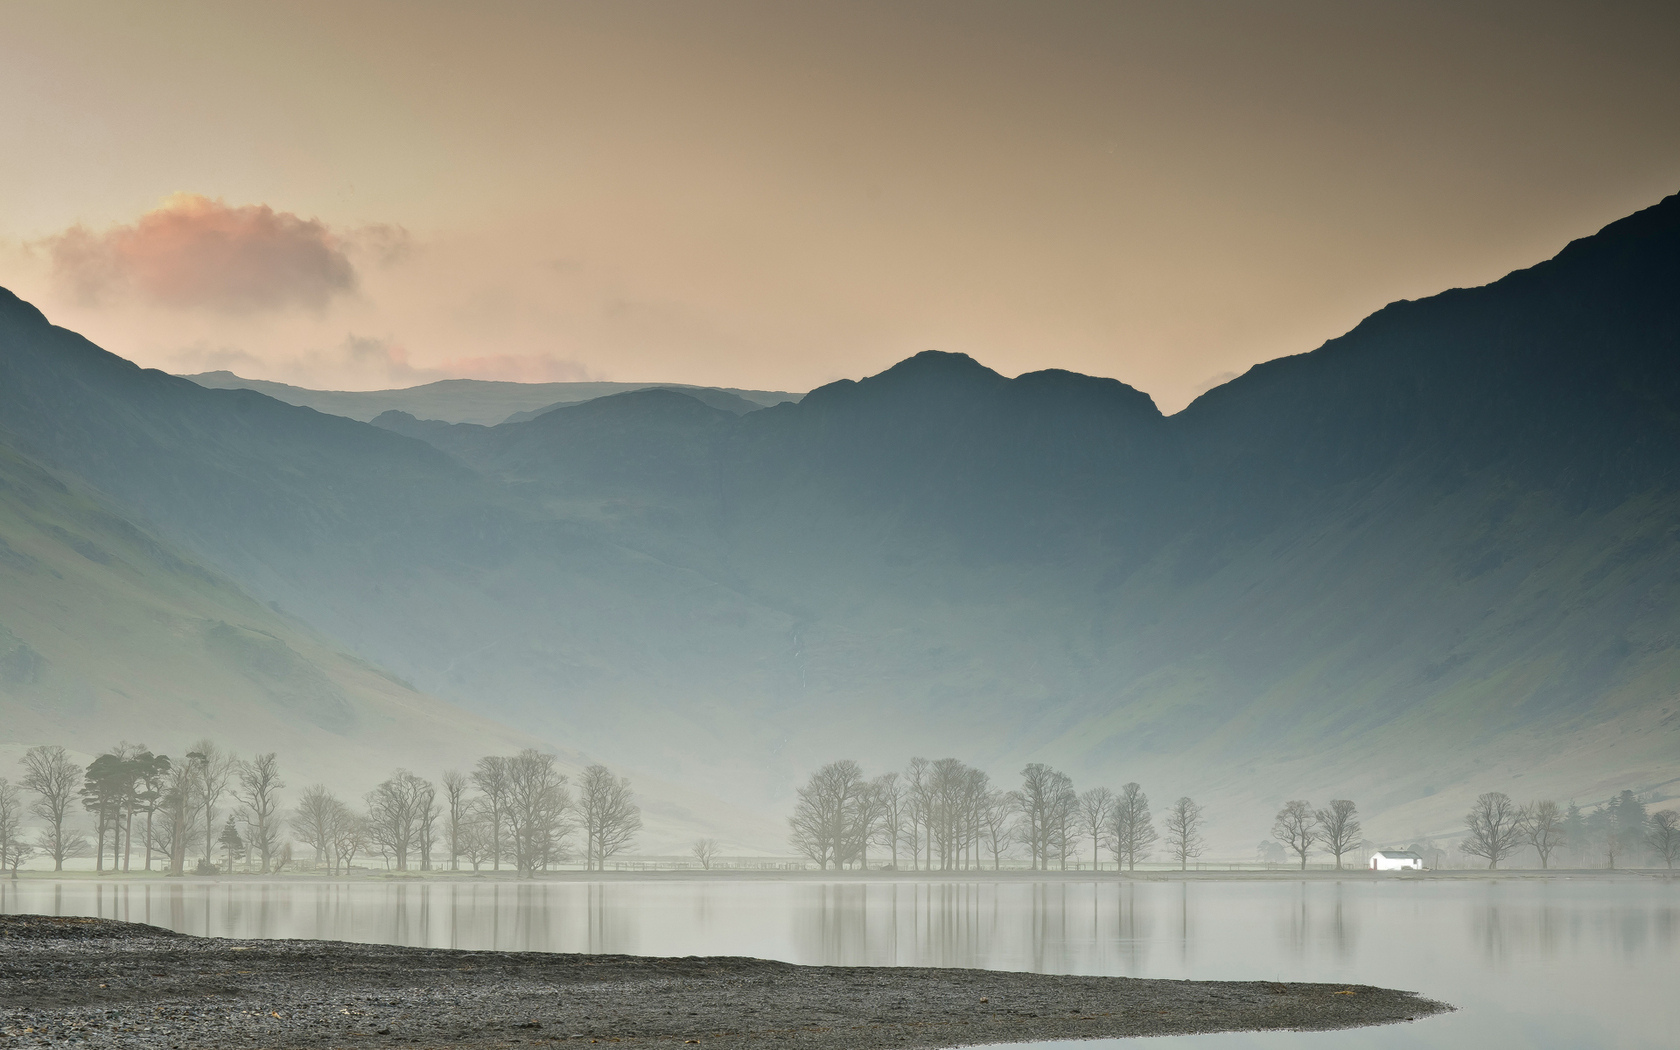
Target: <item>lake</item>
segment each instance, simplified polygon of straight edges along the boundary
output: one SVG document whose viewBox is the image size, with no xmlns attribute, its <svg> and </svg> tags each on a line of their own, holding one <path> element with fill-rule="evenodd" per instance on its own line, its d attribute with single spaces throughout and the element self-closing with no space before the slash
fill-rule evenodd
<svg viewBox="0 0 1680 1050">
<path fill-rule="evenodd" d="M 1456 1050 L 1680 1048 L 1680 882 L 1651 878 L 1569 878 L 1259 881 L 824 881 L 755 879 L 525 882 L 481 880 L 29 880 L 0 883 L 0 912 L 93 915 L 157 925 L 188 933 L 244 937 L 320 938 L 433 947 L 665 955 L 744 955 L 804 963 L 965 967 L 1124 976 L 1363 983 L 1415 990 L 1462 1008 L 1454 1014 L 1403 1025 L 1329 1033 L 1232 1034 L 1151 1040 L 1161 1050 L 1249 1050 L 1442 1047 Z M 1139 1043 L 1122 1040 L 1053 1044 L 1089 1050 Z"/>
</svg>

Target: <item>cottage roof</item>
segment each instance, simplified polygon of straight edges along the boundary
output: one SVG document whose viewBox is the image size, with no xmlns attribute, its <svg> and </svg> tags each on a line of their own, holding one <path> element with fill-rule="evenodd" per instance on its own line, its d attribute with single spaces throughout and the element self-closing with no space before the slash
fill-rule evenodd
<svg viewBox="0 0 1680 1050">
<path fill-rule="evenodd" d="M 1418 860 L 1422 859 L 1421 855 L 1415 852 L 1410 851 L 1378 850 L 1375 855 L 1386 859 L 1399 860 L 1405 859 Z"/>
</svg>

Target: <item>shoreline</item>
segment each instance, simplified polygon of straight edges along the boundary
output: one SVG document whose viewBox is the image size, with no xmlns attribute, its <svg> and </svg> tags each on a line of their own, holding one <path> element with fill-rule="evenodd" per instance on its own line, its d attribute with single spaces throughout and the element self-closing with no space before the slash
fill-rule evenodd
<svg viewBox="0 0 1680 1050">
<path fill-rule="evenodd" d="M 1414 1020 L 1454 1009 L 1414 993 L 1359 985 L 1133 979 L 940 968 L 803 966 L 757 959 L 716 957 L 670 958 L 424 949 L 336 942 L 202 938 L 106 919 L 0 915 L 0 1046 L 46 1046 L 74 1037 L 82 1047 L 167 1048 L 310 1048 L 404 1046 L 488 1048 L 570 1041 L 732 1048 L 795 1044 L 820 1050 L 962 1046 L 1047 1040 L 1269 1030 L 1330 1030 Z"/>
<path fill-rule="evenodd" d="M 347 874 L 296 872 L 169 876 L 162 872 L 20 871 L 16 880 L 0 876 L 0 882 L 140 882 L 185 885 L 229 882 L 322 883 L 345 882 L 529 883 L 759 881 L 766 882 L 913 883 L 1022 883 L 1239 882 L 1339 881 L 1365 883 L 1521 880 L 1680 880 L 1680 869 L 1618 869 L 1452 869 L 1415 872 L 1373 872 L 1366 869 L 1322 870 L 1158 870 L 1127 872 L 992 870 L 942 871 L 785 871 L 765 869 L 667 869 L 599 871 L 550 870 L 527 878 L 508 870 L 478 872 L 357 870 Z"/>
</svg>

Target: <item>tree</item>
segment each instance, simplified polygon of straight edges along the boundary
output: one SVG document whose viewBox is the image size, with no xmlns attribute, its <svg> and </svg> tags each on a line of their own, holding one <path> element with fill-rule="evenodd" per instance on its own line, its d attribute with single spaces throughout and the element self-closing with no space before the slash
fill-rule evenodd
<svg viewBox="0 0 1680 1050">
<path fill-rule="evenodd" d="M 911 760 L 904 776 L 903 795 L 906 817 L 905 827 L 907 831 L 913 870 L 920 870 L 922 846 L 927 837 L 922 833 L 930 811 L 929 794 L 929 780 L 931 764 L 925 758 L 917 757 Z M 931 867 L 931 846 L 929 855 Z"/>
<path fill-rule="evenodd" d="M 1056 843 L 1057 834 L 1067 815 L 1068 797 L 1072 794 L 1071 779 L 1044 763 L 1029 763 L 1021 772 L 1022 784 L 1015 794 L 1014 801 L 1019 817 L 1019 837 L 1028 844 L 1033 870 L 1047 870 L 1050 854 Z"/>
<path fill-rule="evenodd" d="M 1575 854 L 1577 866 L 1584 866 L 1590 831 L 1584 814 L 1575 802 L 1571 801 L 1565 812 L 1562 826 L 1564 844 Z"/>
<path fill-rule="evenodd" d="M 1668 868 L 1673 869 L 1676 857 L 1680 855 L 1680 811 L 1669 809 L 1651 814 L 1648 818 L 1648 841 L 1651 848 L 1663 858 Z"/>
<path fill-rule="evenodd" d="M 853 824 L 853 814 L 858 794 L 865 788 L 861 768 L 852 760 L 841 760 L 822 766 L 799 790 L 794 813 L 790 818 L 790 841 L 799 852 L 819 864 L 819 868 L 826 870 L 831 863 L 838 869 L 846 860 L 847 838 Z"/>
<path fill-rule="evenodd" d="M 368 812 L 366 830 L 371 844 L 384 849 L 393 860 L 397 870 L 408 870 L 410 856 L 421 851 L 421 840 L 426 828 L 424 810 L 432 804 L 432 787 L 427 781 L 404 769 L 399 769 L 366 796 Z"/>
<path fill-rule="evenodd" d="M 1633 852 L 1645 842 L 1648 824 L 1646 808 L 1644 802 L 1630 790 L 1623 790 L 1603 807 L 1601 811 L 1605 817 L 1603 834 L 1609 867 L 1615 868 L 1615 859 L 1618 854 Z"/>
<path fill-rule="evenodd" d="M 506 819 L 511 833 L 516 870 L 527 877 L 560 861 L 565 853 L 564 839 L 571 829 L 567 819 L 571 806 L 566 777 L 554 767 L 555 757 L 532 749 L 526 749 L 506 761 Z"/>
<path fill-rule="evenodd" d="M 503 854 L 501 837 L 508 797 L 508 765 L 510 760 L 503 756 L 489 756 L 479 759 L 470 778 L 483 796 L 491 839 L 491 859 L 494 870 L 499 870 Z"/>
<path fill-rule="evenodd" d="M 1148 858 L 1151 846 L 1159 837 L 1152 824 L 1148 797 L 1136 782 L 1128 782 L 1121 790 L 1114 803 L 1113 821 L 1113 842 L 1117 863 L 1124 861 L 1128 871 L 1135 871 L 1136 860 Z"/>
<path fill-rule="evenodd" d="M 209 864 L 213 855 L 216 808 L 227 791 L 237 771 L 238 761 L 235 755 L 223 752 L 209 739 L 201 739 L 188 751 L 188 758 L 196 778 L 193 792 L 204 816 L 205 850 L 204 861 Z"/>
<path fill-rule="evenodd" d="M 1521 811 L 1507 795 L 1501 792 L 1489 792 L 1479 796 L 1474 807 L 1466 817 L 1468 836 L 1459 847 L 1466 854 L 1488 859 L 1490 869 L 1496 869 L 1500 860 L 1509 854 L 1522 840 L 1523 833 Z"/>
<path fill-rule="evenodd" d="M 332 849 L 336 863 L 342 865 L 344 873 L 348 875 L 356 855 L 367 850 L 370 846 L 373 838 L 370 822 L 367 817 L 354 813 L 348 806 L 340 805 L 334 810 Z"/>
<path fill-rule="evenodd" d="M 278 791 L 286 785 L 279 777 L 276 752 L 256 755 L 250 762 L 239 762 L 236 768 L 239 787 L 233 794 L 242 807 L 243 818 L 250 832 L 248 844 L 255 852 L 259 862 L 259 872 L 267 873 L 279 845 L 280 825 L 279 811 L 280 803 Z"/>
<path fill-rule="evenodd" d="M 459 859 L 461 855 L 460 835 L 461 825 L 466 818 L 468 805 L 465 795 L 468 784 L 468 778 L 456 769 L 444 773 L 441 779 L 445 794 L 447 814 L 446 833 L 450 856 L 449 861 L 450 870 L 459 870 Z"/>
<path fill-rule="evenodd" d="M 104 871 L 106 832 L 112 834 L 112 869 L 117 869 L 116 854 L 120 847 L 120 813 L 134 782 L 134 778 L 126 760 L 115 753 L 108 753 L 98 756 L 87 768 L 80 794 L 84 808 L 95 817 L 95 839 L 96 871 Z"/>
<path fill-rule="evenodd" d="M 62 871 L 65 858 L 83 855 L 87 848 L 86 837 L 68 826 L 69 809 L 76 798 L 83 779 L 83 770 L 70 758 L 63 747 L 55 745 L 39 745 L 28 750 L 23 757 L 24 773 L 22 786 L 39 796 L 30 808 L 34 815 L 46 823 L 40 843 L 44 852 L 53 859 L 55 871 Z"/>
<path fill-rule="evenodd" d="M 332 855 L 335 832 L 345 806 L 324 784 L 316 783 L 305 789 L 290 820 L 292 831 L 314 850 L 316 868 L 324 860 L 328 861 L 330 870 L 337 870 Z"/>
<path fill-rule="evenodd" d="M 474 872 L 480 871 L 481 864 L 490 859 L 494 847 L 490 811 L 484 800 L 480 798 L 471 800 L 466 804 L 461 823 L 457 831 L 457 840 L 461 853 L 472 865 Z"/>
<path fill-rule="evenodd" d="M 234 861 L 246 856 L 246 847 L 235 823 L 235 816 L 230 813 L 217 841 L 223 847 L 225 858 L 225 870 L 232 874 Z"/>
<path fill-rule="evenodd" d="M 1549 868 L 1549 857 L 1564 840 L 1564 818 L 1556 801 L 1540 800 L 1532 803 L 1523 810 L 1520 818 L 1523 837 L 1537 852 L 1543 869 Z"/>
<path fill-rule="evenodd" d="M 871 782 L 881 808 L 881 815 L 877 827 L 877 841 L 889 851 L 893 871 L 898 869 L 898 849 L 906 818 L 905 792 L 897 773 L 889 772 L 881 775 Z"/>
<path fill-rule="evenodd" d="M 157 820 L 149 823 L 153 846 L 169 858 L 168 872 L 176 877 L 184 874 L 186 854 L 190 845 L 198 839 L 198 819 L 201 813 L 194 794 L 197 777 L 190 758 L 184 763 L 172 765 L 162 778 L 160 799 L 156 802 Z"/>
<path fill-rule="evenodd" d="M 1170 855 L 1180 861 L 1181 870 L 1187 870 L 1188 860 L 1198 857 L 1204 850 L 1204 843 L 1199 831 L 1204 822 L 1203 809 L 1186 795 L 1177 800 L 1168 811 L 1164 821 L 1167 832 L 1167 842 Z"/>
<path fill-rule="evenodd" d="M 436 788 L 429 781 L 425 781 L 419 802 L 418 815 L 419 828 L 418 843 L 421 859 L 421 870 L 428 871 L 432 869 L 432 850 L 437 840 L 436 823 L 442 811 L 436 802 Z"/>
<path fill-rule="evenodd" d="M 879 777 L 865 783 L 859 792 L 853 812 L 853 827 L 848 836 L 848 855 L 856 854 L 864 871 L 868 871 L 867 852 L 868 844 L 889 831 L 888 819 L 893 807 L 893 786 L 896 776 L 888 774 L 891 780 Z"/>
<path fill-rule="evenodd" d="M 137 778 L 135 800 L 143 807 L 146 814 L 145 847 L 145 871 L 151 871 L 155 816 L 159 805 L 163 803 L 173 765 L 167 755 L 153 755 L 148 751 L 136 757 L 136 774 Z"/>
<path fill-rule="evenodd" d="M 994 871 L 1001 869 L 1001 856 L 1013 841 L 1012 824 L 1015 814 L 1013 793 L 997 790 L 989 792 L 981 814 L 982 829 L 986 844 L 994 859 Z"/>
<path fill-rule="evenodd" d="M 1357 844 L 1362 830 L 1360 822 L 1355 818 L 1356 806 L 1350 799 L 1331 800 L 1329 807 L 1317 810 L 1315 816 L 1319 832 L 1327 852 L 1334 854 L 1336 869 L 1342 869 L 1342 857 Z"/>
<path fill-rule="evenodd" d="M 17 867 L 33 852 L 33 848 L 22 840 L 25 807 L 20 791 L 5 778 L 0 778 L 0 872 L 10 871 L 15 880 Z"/>
<path fill-rule="evenodd" d="M 701 864 L 703 869 L 710 870 L 712 863 L 718 855 L 719 847 L 717 840 L 713 838 L 699 838 L 693 841 L 691 850 L 695 858 Z"/>
<path fill-rule="evenodd" d="M 627 848 L 641 828 L 640 810 L 636 805 L 627 779 L 615 776 L 604 765 L 594 764 L 585 770 L 579 782 L 578 807 L 586 833 L 586 869 L 603 870 L 607 859 Z"/>
<path fill-rule="evenodd" d="M 1272 831 L 1281 844 L 1298 856 L 1301 870 L 1305 870 L 1308 855 L 1317 840 L 1318 828 L 1309 802 L 1305 800 L 1289 801 L 1277 814 Z"/>
<path fill-rule="evenodd" d="M 1082 830 L 1092 839 L 1093 872 L 1098 869 L 1098 851 L 1110 823 L 1116 799 L 1112 790 L 1103 785 L 1088 790 L 1079 797 L 1079 812 Z"/>
</svg>

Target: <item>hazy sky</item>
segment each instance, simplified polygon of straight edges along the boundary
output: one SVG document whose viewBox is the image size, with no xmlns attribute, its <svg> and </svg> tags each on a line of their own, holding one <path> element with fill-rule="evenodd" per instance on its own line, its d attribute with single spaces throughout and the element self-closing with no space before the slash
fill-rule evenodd
<svg viewBox="0 0 1680 1050">
<path fill-rule="evenodd" d="M 1308 350 L 1387 302 L 1493 278 L 1680 188 L 1680 25 L 1673 3 L 919 3 L 129 4 L 21 3 L 0 1 L 0 281 L 115 352 L 173 371 L 215 368 L 324 387 L 400 386 L 442 377 L 660 380 L 793 389 L 874 371 L 921 349 L 962 350 L 1009 374 L 1055 365 L 1124 379 L 1173 411 L 1218 378 L 1270 357 Z"/>
</svg>

